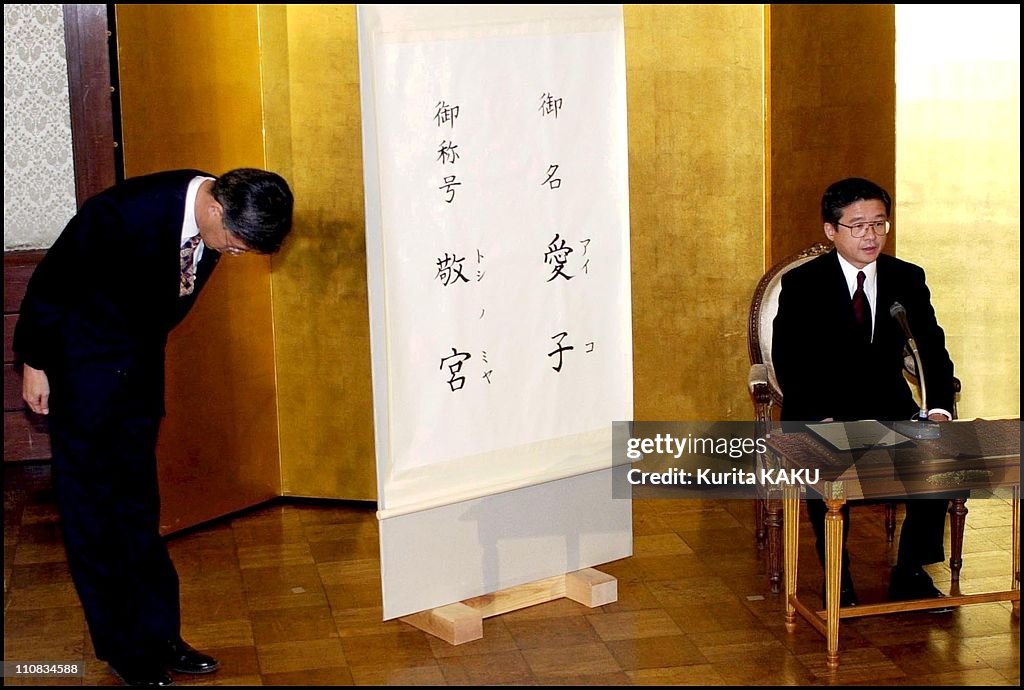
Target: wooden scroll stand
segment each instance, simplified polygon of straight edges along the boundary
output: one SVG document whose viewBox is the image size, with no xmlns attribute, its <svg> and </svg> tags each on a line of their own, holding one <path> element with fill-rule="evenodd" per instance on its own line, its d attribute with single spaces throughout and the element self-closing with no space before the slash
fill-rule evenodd
<svg viewBox="0 0 1024 690">
<path fill-rule="evenodd" d="M 454 645 L 483 638 L 483 619 L 564 597 L 571 599 L 592 608 L 615 602 L 617 598 L 617 579 L 592 568 L 581 570 L 528 583 L 403 617 L 400 620 Z"/>
</svg>

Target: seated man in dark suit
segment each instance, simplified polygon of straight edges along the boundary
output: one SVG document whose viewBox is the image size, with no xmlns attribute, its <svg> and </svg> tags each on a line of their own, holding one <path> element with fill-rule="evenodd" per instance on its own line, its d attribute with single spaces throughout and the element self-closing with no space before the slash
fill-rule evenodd
<svg viewBox="0 0 1024 690">
<path fill-rule="evenodd" d="M 922 402 L 932 421 L 948 421 L 953 404 L 953 366 L 945 347 L 943 330 L 938 326 L 922 268 L 882 253 L 890 227 L 891 197 L 882 187 L 862 178 L 850 178 L 832 184 L 821 199 L 825 234 L 835 249 L 788 272 L 783 278 L 778 312 L 774 322 L 772 356 L 783 396 L 782 419 L 796 421 L 907 420 L 920 411 L 903 376 L 904 334 L 888 312 L 894 301 L 903 304 L 922 359 L 928 400 Z M 901 534 L 897 564 L 889 579 L 891 599 L 931 598 L 941 596 L 922 566 L 944 560 L 943 539 L 948 500 L 941 499 L 909 499 Z M 807 505 L 817 539 L 818 555 L 824 565 L 824 501 L 808 500 Z M 858 603 L 849 569 L 849 558 L 845 548 L 842 557 L 841 606 Z M 849 512 L 844 511 L 844 532 L 849 528 Z"/>
</svg>

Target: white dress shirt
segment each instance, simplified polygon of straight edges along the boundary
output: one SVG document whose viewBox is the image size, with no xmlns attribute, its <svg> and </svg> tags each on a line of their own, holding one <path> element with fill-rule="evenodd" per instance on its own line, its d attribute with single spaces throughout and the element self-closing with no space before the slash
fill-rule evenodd
<svg viewBox="0 0 1024 690">
<path fill-rule="evenodd" d="M 186 195 L 183 224 L 179 246 L 183 246 L 189 240 L 199 234 L 199 228 L 196 220 L 195 211 L 196 201 L 199 189 L 203 182 L 216 178 L 197 176 L 190 181 Z M 193 255 L 193 265 L 198 265 L 202 257 L 204 248 L 204 243 L 201 239 Z"/>
</svg>

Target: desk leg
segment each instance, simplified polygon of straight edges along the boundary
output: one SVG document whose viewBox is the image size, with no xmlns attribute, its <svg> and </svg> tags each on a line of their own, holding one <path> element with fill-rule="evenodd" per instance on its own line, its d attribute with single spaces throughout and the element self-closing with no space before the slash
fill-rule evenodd
<svg viewBox="0 0 1024 690">
<path fill-rule="evenodd" d="M 1012 515 L 1012 576 L 1011 589 L 1019 591 L 1020 587 L 1020 535 L 1019 531 L 1020 527 L 1020 485 L 1018 484 L 1012 487 L 1012 497 L 1011 501 Z M 1014 616 L 1019 618 L 1020 612 L 1020 602 L 1017 600 L 1012 602 L 1012 612 Z"/>
<path fill-rule="evenodd" d="M 839 616 L 842 542 L 843 532 L 843 519 L 841 508 L 845 501 L 841 499 L 825 498 L 828 509 L 825 519 L 826 547 L 826 610 L 827 632 L 827 650 L 826 665 L 831 670 L 837 669 L 839 664 L 838 642 L 839 636 Z"/>
<path fill-rule="evenodd" d="M 784 556 L 783 576 L 785 584 L 785 625 L 788 632 L 794 632 L 796 611 L 791 602 L 796 593 L 798 553 L 799 503 L 799 490 L 797 486 L 785 485 L 783 489 L 783 514 L 782 525 L 784 536 L 783 552 Z"/>
<path fill-rule="evenodd" d="M 959 591 L 959 585 L 960 573 L 963 565 L 962 554 L 964 529 L 966 517 L 968 510 L 965 504 L 966 498 L 956 498 L 951 501 L 949 509 L 950 519 L 951 547 L 950 568 L 953 591 Z"/>
</svg>

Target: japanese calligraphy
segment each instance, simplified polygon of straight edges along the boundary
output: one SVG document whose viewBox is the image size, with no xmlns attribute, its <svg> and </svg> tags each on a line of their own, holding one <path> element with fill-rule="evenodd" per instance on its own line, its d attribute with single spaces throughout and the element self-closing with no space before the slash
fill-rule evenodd
<svg viewBox="0 0 1024 690">
<path fill-rule="evenodd" d="M 439 369 L 444 369 L 446 365 L 449 370 L 450 377 L 447 382 L 452 392 L 462 389 L 465 384 L 465 376 L 458 376 L 462 368 L 463 363 L 472 357 L 469 353 L 459 352 L 452 346 L 452 354 L 441 359 L 441 364 Z M 444 364 L 449 360 L 453 360 L 449 365 Z"/>
<path fill-rule="evenodd" d="M 558 356 L 558 364 L 552 367 L 554 371 L 559 372 L 561 371 L 563 360 L 562 352 L 573 350 L 575 346 L 563 346 L 562 341 L 568 336 L 567 332 L 562 332 L 550 337 L 554 340 L 557 340 L 557 348 L 548 354 L 549 357 L 556 355 Z"/>
<path fill-rule="evenodd" d="M 444 100 L 440 100 L 435 107 L 435 114 L 434 118 L 439 128 L 446 123 L 450 128 L 454 128 L 454 123 L 459 114 L 459 106 L 449 106 Z"/>
<path fill-rule="evenodd" d="M 461 184 L 463 183 L 456 181 L 456 175 L 444 176 L 444 184 L 437 189 L 446 191 L 448 195 L 444 202 L 451 204 L 455 196 L 455 187 L 463 185 Z"/>
<path fill-rule="evenodd" d="M 570 280 L 573 276 L 566 274 L 564 271 L 568 259 L 568 255 L 574 251 L 571 246 L 570 248 L 564 239 L 560 239 L 557 233 L 549 244 L 544 256 L 546 264 L 553 264 L 554 268 L 552 274 L 546 282 L 550 282 L 560 276 L 566 280 Z"/>
<path fill-rule="evenodd" d="M 438 269 L 435 278 L 441 280 L 443 286 L 448 286 L 460 280 L 468 283 L 469 281 L 462 273 L 463 268 L 462 265 L 465 257 L 457 258 L 455 254 L 450 255 L 446 252 L 443 258 L 439 258 L 436 262 Z"/>
<path fill-rule="evenodd" d="M 562 106 L 563 98 L 556 98 L 549 93 L 545 92 L 541 97 L 541 104 L 538 109 L 541 113 L 542 117 L 549 115 L 553 115 L 557 119 L 558 113 Z"/>
<path fill-rule="evenodd" d="M 484 372 L 482 377 L 486 380 L 488 384 L 491 384 L 491 380 L 490 377 L 493 372 L 493 369 L 489 369 Z M 488 363 L 486 351 L 482 351 L 482 360 L 484 364 Z"/>
<path fill-rule="evenodd" d="M 556 163 L 549 166 L 547 173 L 547 178 L 540 185 L 548 184 L 550 189 L 558 189 L 561 185 L 561 178 L 554 178 L 554 175 L 557 171 L 559 167 Z"/>
<path fill-rule="evenodd" d="M 460 154 L 455 150 L 459 146 L 450 141 L 444 140 L 439 144 L 437 160 L 444 164 L 449 162 L 454 164 L 457 159 L 460 158 Z"/>
</svg>

